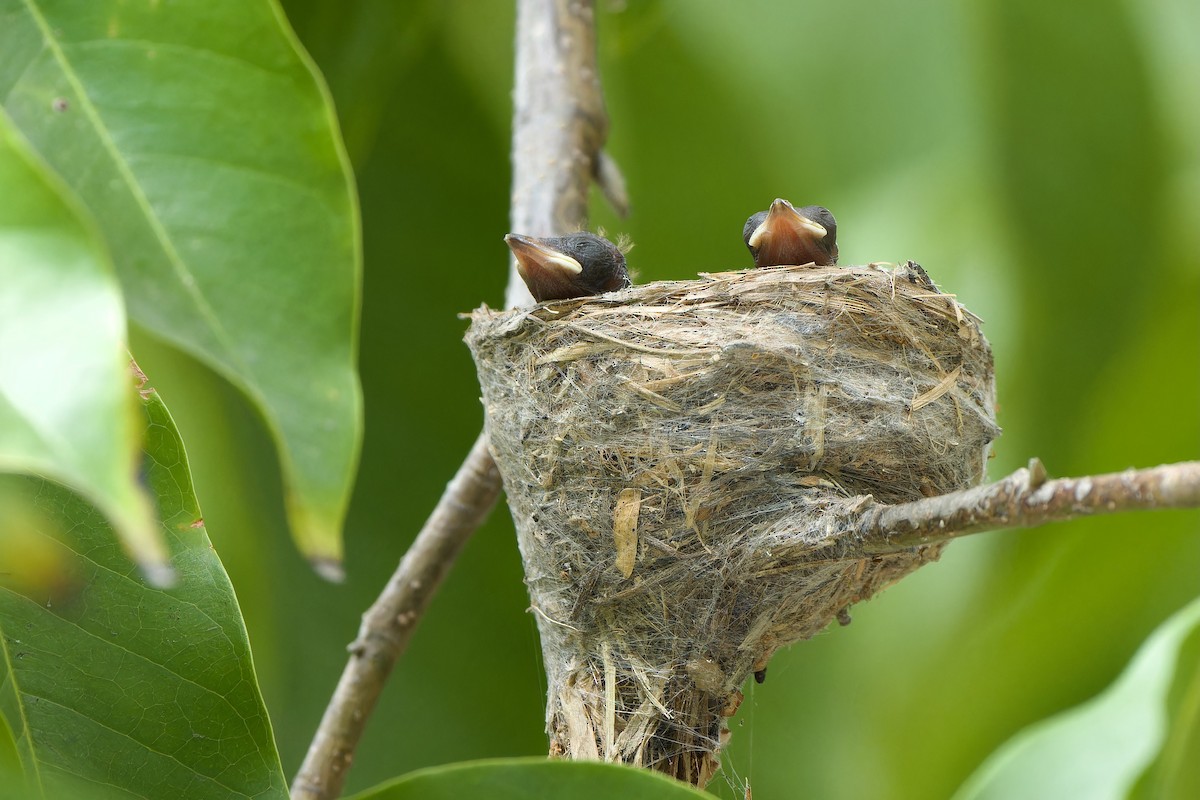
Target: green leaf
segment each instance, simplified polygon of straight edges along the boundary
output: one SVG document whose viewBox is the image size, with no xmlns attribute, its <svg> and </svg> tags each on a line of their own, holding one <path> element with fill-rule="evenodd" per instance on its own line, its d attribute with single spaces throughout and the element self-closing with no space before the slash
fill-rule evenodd
<svg viewBox="0 0 1200 800">
<path fill-rule="evenodd" d="M 360 247 L 357 204 L 327 94 L 273 2 L 265 0 L 186 0 L 170 3 L 111 0 L 0 0 L 0 102 L 43 158 L 59 172 L 95 216 L 111 248 L 132 318 L 150 331 L 203 360 L 244 391 L 262 413 L 279 449 L 291 527 L 301 550 L 325 573 L 337 574 L 342 556 L 341 527 L 357 461 L 361 431 L 361 400 L 356 370 Z"/>
<path fill-rule="evenodd" d="M 106 253 L 55 179 L 41 165 L 0 110 L 0 334 L 0 471 L 37 473 L 75 487 L 109 518 L 132 557 L 160 582 L 169 580 L 165 549 L 147 499 L 137 483 L 134 467 L 140 444 L 140 428 L 135 419 L 133 384 L 125 348 L 125 316 L 119 289 Z"/>
<path fill-rule="evenodd" d="M 0 714 L 13 735 L 26 789 L 45 798 L 109 797 L 180 798 L 286 798 L 285 781 L 251 661 L 249 646 L 233 590 L 203 528 L 183 447 L 168 411 L 153 390 L 144 390 L 146 449 L 142 467 L 146 482 L 159 501 L 160 525 L 180 580 L 170 591 L 148 587 L 116 546 L 108 525 L 89 504 L 56 484 L 31 478 L 21 479 L 18 488 L 32 519 L 22 530 L 25 541 L 56 562 L 42 582 L 19 572 L 29 558 L 14 557 L 11 546 L 0 551 Z"/>
<path fill-rule="evenodd" d="M 1121 677 L 1106 691 L 1087 703 L 1030 727 L 996 751 L 954 797 L 958 800 L 977 800 L 992 798 L 1125 798 L 1151 764 L 1157 761 L 1158 773 L 1153 779 L 1169 785 L 1174 771 L 1189 769 L 1180 746 L 1195 735 L 1200 693 L 1200 664 L 1194 644 L 1200 633 L 1200 599 L 1175 614 L 1147 640 Z M 1174 686 L 1181 683 L 1184 691 L 1172 691 Z M 1186 796 L 1167 793 L 1153 796 Z"/>
<path fill-rule="evenodd" d="M 1155 761 L 1143 774 L 1134 790 L 1127 796 L 1132 800 L 1150 800 L 1154 798 L 1200 798 L 1200 759 L 1195 758 L 1200 749 L 1200 625 L 1196 625 L 1181 648 L 1170 693 L 1167 699 L 1170 718 L 1165 740 Z"/>
<path fill-rule="evenodd" d="M 570 798 L 574 800 L 699 800 L 710 796 L 660 774 L 620 765 L 591 762 L 573 762 L 535 758 L 489 760 L 421 770 L 353 796 L 350 800 L 541 800 L 545 798 Z"/>
</svg>

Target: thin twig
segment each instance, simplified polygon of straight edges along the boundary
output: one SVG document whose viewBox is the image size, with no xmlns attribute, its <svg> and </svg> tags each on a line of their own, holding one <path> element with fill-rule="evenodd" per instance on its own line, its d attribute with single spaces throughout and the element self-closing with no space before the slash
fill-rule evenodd
<svg viewBox="0 0 1200 800">
<path fill-rule="evenodd" d="M 857 527 L 865 554 L 882 554 L 1003 528 L 1027 528 L 1084 516 L 1142 510 L 1200 507 L 1200 461 L 1176 463 L 1147 469 L 1093 476 L 1047 480 L 1041 463 L 1035 459 L 1028 469 L 1021 469 L 999 481 L 983 486 L 901 504 L 868 506 L 862 513 Z"/>
<path fill-rule="evenodd" d="M 624 177 L 617 163 L 607 151 L 601 151 L 596 161 L 594 179 L 604 198 L 619 217 L 626 218 L 630 212 L 630 202 Z"/>
<path fill-rule="evenodd" d="M 292 788 L 292 798 L 330 798 L 339 796 L 365 725 L 389 675 L 408 642 L 433 595 L 473 531 L 482 523 L 499 497 L 500 478 L 490 454 L 486 435 L 481 434 L 378 599 L 363 616 L 358 636 L 348 648 L 351 655 Z"/>
<path fill-rule="evenodd" d="M 596 66 L 592 1 L 588 0 L 518 0 L 514 124 L 512 230 L 532 235 L 557 235 L 581 228 L 585 219 L 588 190 L 606 134 L 607 125 Z M 358 637 L 349 648 L 350 657 L 291 789 L 293 800 L 329 800 L 340 796 L 355 750 L 386 681 L 441 582 L 468 539 L 487 516 L 499 496 L 501 481 L 489 451 L 486 432 L 481 434 L 376 602 L 364 615 Z M 506 299 L 509 306 L 523 307 L 534 304 L 513 266 L 510 270 Z"/>
</svg>

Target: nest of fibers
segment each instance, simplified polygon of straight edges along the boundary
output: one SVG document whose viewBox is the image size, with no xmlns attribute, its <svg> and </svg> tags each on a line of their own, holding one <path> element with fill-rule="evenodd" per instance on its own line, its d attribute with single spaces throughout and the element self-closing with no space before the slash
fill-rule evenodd
<svg viewBox="0 0 1200 800">
<path fill-rule="evenodd" d="M 848 620 L 847 608 L 939 556 L 941 544 L 882 553 L 865 549 L 852 521 L 863 504 L 903 502 L 979 484 L 991 441 L 995 438 L 993 358 L 976 319 L 911 263 L 892 270 L 870 267 L 780 267 L 709 275 L 700 280 L 649 284 L 594 298 L 554 302 L 526 310 L 474 312 L 466 340 L 474 354 L 486 408 L 486 425 L 517 530 L 533 610 L 538 620 L 548 681 L 547 723 L 552 754 L 644 765 L 701 787 L 712 777 L 746 678 L 782 646 L 814 636 L 835 619 Z"/>
</svg>

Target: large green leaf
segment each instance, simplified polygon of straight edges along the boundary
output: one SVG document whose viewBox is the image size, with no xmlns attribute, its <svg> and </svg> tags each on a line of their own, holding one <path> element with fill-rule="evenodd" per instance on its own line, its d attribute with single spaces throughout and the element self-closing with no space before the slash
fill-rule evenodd
<svg viewBox="0 0 1200 800">
<path fill-rule="evenodd" d="M 265 418 L 279 448 L 291 527 L 302 551 L 327 573 L 338 573 L 342 554 L 341 528 L 359 450 L 362 403 L 355 369 L 360 250 L 356 200 L 328 98 L 274 3 L 267 0 L 186 0 L 170 3 L 111 0 L 0 0 L 0 99 L 19 128 L 92 211 L 110 245 L 132 317 L 137 323 L 205 361 L 246 392 Z"/>
<path fill-rule="evenodd" d="M 1161 789 L 1172 786 L 1181 772 L 1195 778 L 1194 754 L 1181 758 L 1200 721 L 1200 661 L 1195 647 L 1185 647 L 1200 636 L 1200 599 L 1173 616 L 1143 646 L 1123 675 L 1098 698 L 1020 733 L 995 753 L 962 788 L 955 800 L 1090 798 L 1126 798 L 1150 765 L 1157 762 L 1158 768 L 1152 778 L 1159 790 L 1148 796 L 1163 797 L 1193 796 Z"/>
<path fill-rule="evenodd" d="M 710 797 L 679 782 L 658 774 L 623 766 L 593 762 L 573 762 L 526 758 L 483 761 L 422 770 L 353 796 L 352 800 L 541 800 L 545 798 L 570 798 L 574 800 L 699 800 Z"/>
<path fill-rule="evenodd" d="M 0 286 L 0 471 L 37 473 L 75 487 L 109 518 L 134 559 L 161 582 L 167 578 L 166 553 L 146 498 L 136 480 L 135 463 L 140 444 L 140 426 L 135 420 L 133 382 L 125 352 L 125 316 L 118 285 L 104 250 L 50 173 L 46 172 L 0 111 Z"/>
<path fill-rule="evenodd" d="M 40 582 L 24 574 L 28 559 L 10 557 L 0 568 L 0 768 L 10 762 L 0 786 L 13 785 L 11 758 L 4 758 L 4 727 L 9 729 L 26 787 L 34 797 L 250 798 L 286 797 L 285 781 L 252 665 L 248 642 L 233 590 L 206 535 L 194 493 L 182 443 L 167 410 L 153 390 L 144 390 L 146 449 L 142 469 L 146 483 L 159 502 L 160 525 L 180 580 L 170 591 L 149 588 L 115 545 L 110 527 L 90 505 L 58 485 L 35 478 L 22 479 L 19 488 L 28 508 L 24 539 L 56 565 Z"/>
</svg>

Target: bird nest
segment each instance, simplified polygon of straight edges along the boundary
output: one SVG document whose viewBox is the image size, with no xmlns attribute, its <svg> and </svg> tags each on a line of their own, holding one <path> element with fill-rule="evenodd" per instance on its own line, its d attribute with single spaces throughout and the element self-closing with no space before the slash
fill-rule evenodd
<svg viewBox="0 0 1200 800">
<path fill-rule="evenodd" d="M 466 339 L 475 357 L 486 409 L 487 429 L 517 529 L 532 605 L 538 619 L 549 686 L 547 717 L 552 753 L 644 765 L 701 786 L 711 778 L 746 676 L 761 672 L 776 649 L 815 635 L 857 603 L 940 555 L 940 544 L 881 554 L 863 548 L 853 526 L 839 523 L 865 502 L 902 502 L 976 485 L 982 480 L 989 444 L 1000 432 L 994 421 L 993 361 L 977 318 L 933 285 L 920 267 L 785 267 L 709 275 L 700 280 L 650 284 L 606 295 L 505 312 L 477 309 Z"/>
</svg>

